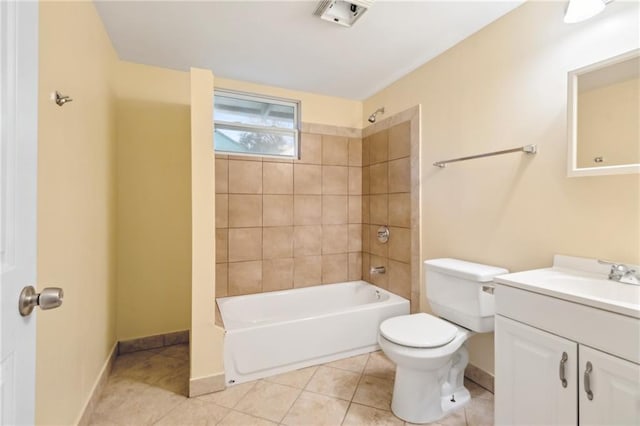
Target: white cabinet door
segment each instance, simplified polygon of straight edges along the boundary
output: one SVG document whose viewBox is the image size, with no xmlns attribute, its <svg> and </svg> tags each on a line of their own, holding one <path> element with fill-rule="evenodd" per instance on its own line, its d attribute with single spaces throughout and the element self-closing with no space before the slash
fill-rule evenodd
<svg viewBox="0 0 640 426">
<path fill-rule="evenodd" d="M 571 341 L 518 322 L 496 315 L 495 336 L 495 421 L 496 425 L 578 425 L 577 394 L 577 351 L 577 344 Z M 562 361 L 565 353 L 566 359 Z"/>
<path fill-rule="evenodd" d="M 628 361 L 582 345 L 579 349 L 580 364 L 579 368 L 580 380 L 580 413 L 580 425 L 640 425 L 640 365 Z M 592 399 L 589 399 L 588 391 L 591 391 Z M 588 364 L 591 368 L 587 374 Z"/>
</svg>

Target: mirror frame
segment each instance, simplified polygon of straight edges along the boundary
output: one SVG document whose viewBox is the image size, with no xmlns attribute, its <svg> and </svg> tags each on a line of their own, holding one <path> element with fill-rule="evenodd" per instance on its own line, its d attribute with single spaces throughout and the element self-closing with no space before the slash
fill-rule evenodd
<svg viewBox="0 0 640 426">
<path fill-rule="evenodd" d="M 567 177 L 610 175 L 640 173 L 640 163 L 635 163 L 631 164 L 596 167 L 578 168 L 577 165 L 577 121 L 578 77 L 582 74 L 640 56 L 640 48 L 637 48 L 623 54 L 568 72 L 568 87 L 567 106 L 568 114 L 567 118 L 568 140 L 567 173 Z"/>
</svg>

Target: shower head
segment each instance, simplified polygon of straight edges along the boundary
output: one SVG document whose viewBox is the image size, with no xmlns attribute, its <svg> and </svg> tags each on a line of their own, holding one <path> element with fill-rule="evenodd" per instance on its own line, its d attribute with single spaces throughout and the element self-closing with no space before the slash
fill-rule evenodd
<svg viewBox="0 0 640 426">
<path fill-rule="evenodd" d="M 385 109 L 383 108 L 385 107 L 380 107 L 373 113 L 369 116 L 368 121 L 371 123 L 375 123 L 377 114 L 380 113 L 384 114 Z"/>
</svg>

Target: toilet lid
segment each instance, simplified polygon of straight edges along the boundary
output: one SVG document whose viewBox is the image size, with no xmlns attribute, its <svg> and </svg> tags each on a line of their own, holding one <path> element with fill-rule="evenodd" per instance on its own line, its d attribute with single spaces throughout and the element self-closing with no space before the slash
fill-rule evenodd
<svg viewBox="0 0 640 426">
<path fill-rule="evenodd" d="M 430 348 L 444 345 L 452 341 L 458 332 L 457 328 L 449 323 L 431 315 L 424 313 L 416 313 L 418 314 L 407 315 L 390 318 L 382 322 L 380 326 L 380 332 L 383 337 L 392 342 L 404 346 L 420 348 Z"/>
</svg>

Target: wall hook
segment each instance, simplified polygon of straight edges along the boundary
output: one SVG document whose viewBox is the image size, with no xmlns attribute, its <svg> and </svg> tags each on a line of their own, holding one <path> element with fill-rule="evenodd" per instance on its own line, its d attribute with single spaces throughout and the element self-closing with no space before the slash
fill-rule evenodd
<svg viewBox="0 0 640 426">
<path fill-rule="evenodd" d="M 74 100 L 70 97 L 65 95 L 60 94 L 57 90 L 52 95 L 51 97 L 55 102 L 58 106 L 62 106 L 68 102 L 70 102 Z"/>
</svg>

